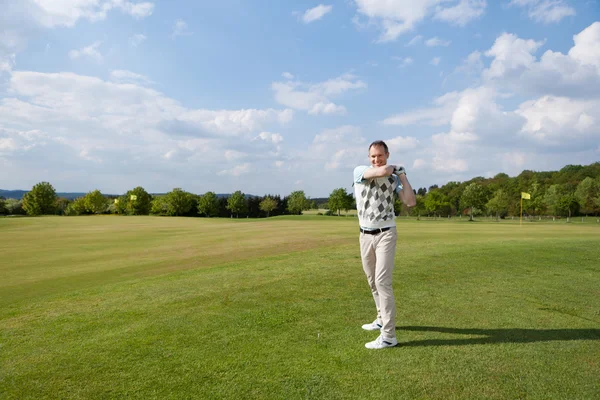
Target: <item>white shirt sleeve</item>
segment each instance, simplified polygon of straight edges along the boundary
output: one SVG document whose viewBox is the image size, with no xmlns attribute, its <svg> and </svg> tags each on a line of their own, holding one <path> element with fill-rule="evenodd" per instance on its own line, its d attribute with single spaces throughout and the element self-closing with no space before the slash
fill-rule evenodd
<svg viewBox="0 0 600 400">
<path fill-rule="evenodd" d="M 354 169 L 354 183 L 360 183 L 364 180 L 363 176 L 366 170 L 370 168 L 369 166 L 359 166 Z"/>
<path fill-rule="evenodd" d="M 399 177 L 397 175 L 393 174 L 393 175 L 398 183 L 398 185 L 396 189 L 396 192 L 398 195 L 403 188 L 402 182 L 401 184 Z"/>
</svg>

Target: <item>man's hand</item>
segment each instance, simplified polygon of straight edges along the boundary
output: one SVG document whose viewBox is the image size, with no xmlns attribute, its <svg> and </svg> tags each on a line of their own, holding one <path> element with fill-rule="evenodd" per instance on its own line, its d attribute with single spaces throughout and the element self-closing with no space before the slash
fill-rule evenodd
<svg viewBox="0 0 600 400">
<path fill-rule="evenodd" d="M 404 167 L 402 166 L 395 166 L 394 170 L 394 174 L 395 174 L 399 176 L 403 174 L 406 175 L 406 172 Z"/>
</svg>

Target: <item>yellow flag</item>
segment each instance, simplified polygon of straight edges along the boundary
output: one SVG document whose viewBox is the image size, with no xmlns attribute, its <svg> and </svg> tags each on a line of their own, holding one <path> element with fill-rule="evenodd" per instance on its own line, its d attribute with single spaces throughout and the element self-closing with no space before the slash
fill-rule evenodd
<svg viewBox="0 0 600 400">
<path fill-rule="evenodd" d="M 528 193 L 522 192 L 521 194 L 521 198 L 524 199 L 530 199 L 531 197 L 532 196 Z"/>
<path fill-rule="evenodd" d="M 133 200 L 137 200 L 137 195 L 130 195 L 130 200 L 135 201 Z"/>
<path fill-rule="evenodd" d="M 117 204 L 119 203 L 119 199 L 114 199 L 114 203 Z"/>
</svg>

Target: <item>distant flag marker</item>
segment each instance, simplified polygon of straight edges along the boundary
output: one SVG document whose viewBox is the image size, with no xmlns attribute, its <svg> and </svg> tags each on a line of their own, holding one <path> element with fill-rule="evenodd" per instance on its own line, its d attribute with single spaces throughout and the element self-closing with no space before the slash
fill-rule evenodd
<svg viewBox="0 0 600 400">
<path fill-rule="evenodd" d="M 520 221 L 520 225 L 522 225 L 522 212 L 523 206 L 522 208 L 523 200 L 524 199 L 530 200 L 531 196 L 530 194 L 525 192 L 521 192 L 521 210 Z"/>
<path fill-rule="evenodd" d="M 119 203 L 119 199 L 114 199 L 114 203 L 117 204 Z"/>
<path fill-rule="evenodd" d="M 131 195 L 130 198 L 130 200 L 134 201 L 137 200 L 137 195 Z"/>
</svg>

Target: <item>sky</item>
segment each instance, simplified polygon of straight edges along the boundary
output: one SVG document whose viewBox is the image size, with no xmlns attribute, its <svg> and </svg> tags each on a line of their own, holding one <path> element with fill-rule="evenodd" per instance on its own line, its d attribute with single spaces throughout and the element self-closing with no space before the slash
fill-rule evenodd
<svg viewBox="0 0 600 400">
<path fill-rule="evenodd" d="M 600 160 L 600 1 L 594 0 L 351 0 L 324 1 L 234 0 L 150 0 L 0 0 L 0 189 L 27 190 L 40 181 L 50 182 L 58 192 L 87 192 L 97 189 L 106 194 L 120 194 L 140 185 L 151 193 L 165 193 L 176 187 L 199 195 L 206 192 L 286 195 L 300 189 L 309 197 L 327 197 L 335 188 L 351 189 L 354 167 L 368 164 L 368 145 L 375 140 L 385 140 L 390 150 L 389 163 L 403 165 L 414 189 L 503 173 L 516 177 L 522 170 L 553 171 L 569 164 L 586 165 Z"/>
</svg>

